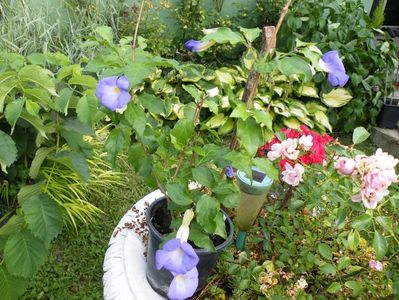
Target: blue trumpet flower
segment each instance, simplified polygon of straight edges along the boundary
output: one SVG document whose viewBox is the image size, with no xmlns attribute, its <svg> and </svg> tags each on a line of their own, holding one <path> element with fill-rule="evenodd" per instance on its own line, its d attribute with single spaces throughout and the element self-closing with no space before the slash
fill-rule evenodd
<svg viewBox="0 0 399 300">
<path fill-rule="evenodd" d="M 191 52 L 199 52 L 204 51 L 209 48 L 215 44 L 215 42 L 211 40 L 209 41 L 204 42 L 193 40 L 188 40 L 184 45 L 187 50 Z"/>
<path fill-rule="evenodd" d="M 96 90 L 96 96 L 100 101 L 101 104 L 111 110 L 114 111 L 125 108 L 130 100 L 131 96 L 128 91 L 129 83 L 127 77 L 123 76 L 113 76 L 99 80 Z"/>
<path fill-rule="evenodd" d="M 193 269 L 189 271 L 184 274 L 179 274 L 173 273 L 174 277 L 169 287 L 167 295 L 169 299 L 176 300 L 183 300 L 193 296 L 198 286 L 198 272 L 197 268 L 193 268 Z"/>
<path fill-rule="evenodd" d="M 328 80 L 330 84 L 334 87 L 342 87 L 349 81 L 349 77 L 346 73 L 345 68 L 341 60 L 337 51 L 329 51 L 324 54 L 319 63 L 322 70 L 328 73 Z"/>
</svg>

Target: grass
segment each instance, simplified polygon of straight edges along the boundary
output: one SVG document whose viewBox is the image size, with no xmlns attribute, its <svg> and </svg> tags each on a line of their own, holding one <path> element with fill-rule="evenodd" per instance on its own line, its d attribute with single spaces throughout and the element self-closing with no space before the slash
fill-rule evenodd
<svg viewBox="0 0 399 300">
<path fill-rule="evenodd" d="M 105 212 L 94 225 L 81 227 L 77 234 L 73 231 L 65 231 L 55 239 L 50 250 L 50 255 L 47 262 L 36 275 L 30 286 L 22 299 L 102 299 L 102 277 L 103 273 L 102 266 L 109 239 L 115 227 L 123 215 L 133 204 L 150 191 L 145 186 L 129 167 L 125 165 L 122 168 L 125 183 L 123 187 L 114 187 L 110 190 L 106 191 L 107 197 L 95 199 L 90 199 L 92 203 Z"/>
</svg>

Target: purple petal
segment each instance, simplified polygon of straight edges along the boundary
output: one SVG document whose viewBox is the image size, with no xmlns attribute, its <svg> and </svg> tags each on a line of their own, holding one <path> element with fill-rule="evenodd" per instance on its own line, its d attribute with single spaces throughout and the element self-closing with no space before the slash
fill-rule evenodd
<svg viewBox="0 0 399 300">
<path fill-rule="evenodd" d="M 198 52 L 200 50 L 202 43 L 200 41 L 192 40 L 188 40 L 184 45 L 187 50 L 191 52 Z"/>
<path fill-rule="evenodd" d="M 340 86 L 338 87 L 343 87 L 348 81 L 349 80 L 349 76 L 347 74 L 340 72 L 330 72 L 328 75 L 328 80 L 331 85 L 331 86 L 335 87 Z"/>
<path fill-rule="evenodd" d="M 117 108 L 119 109 L 123 108 L 127 105 L 131 98 L 131 96 L 128 92 L 124 91 L 122 91 L 119 95 L 117 99 Z"/>
<path fill-rule="evenodd" d="M 110 86 L 104 86 L 103 90 L 102 88 L 102 93 L 100 97 L 99 96 L 100 102 L 101 104 L 111 110 L 114 111 L 118 108 L 118 99 L 120 95 L 120 93 L 115 92 L 114 87 Z"/>
<path fill-rule="evenodd" d="M 227 177 L 227 178 L 232 179 L 234 176 L 234 170 L 232 166 L 227 166 L 225 172 L 225 173 Z"/>
<path fill-rule="evenodd" d="M 172 239 L 168 241 L 163 245 L 163 250 L 170 251 L 172 251 L 180 247 L 181 244 L 180 239 Z"/>
<path fill-rule="evenodd" d="M 337 51 L 329 51 L 323 55 L 322 59 L 325 64 L 326 67 L 328 72 L 333 72 L 333 71 L 337 72 L 337 71 L 345 73 L 345 69 L 343 64 L 341 60 Z"/>
<path fill-rule="evenodd" d="M 192 270 L 184 274 L 180 275 L 176 275 L 172 281 L 169 287 L 167 295 L 169 299 L 176 300 L 181 300 L 186 299 L 193 296 L 198 286 L 198 271 L 195 267 Z"/>
<path fill-rule="evenodd" d="M 121 89 L 122 90 L 128 91 L 129 83 L 128 78 L 125 76 L 121 76 L 117 78 L 117 82 L 116 83 L 117 87 Z"/>
</svg>

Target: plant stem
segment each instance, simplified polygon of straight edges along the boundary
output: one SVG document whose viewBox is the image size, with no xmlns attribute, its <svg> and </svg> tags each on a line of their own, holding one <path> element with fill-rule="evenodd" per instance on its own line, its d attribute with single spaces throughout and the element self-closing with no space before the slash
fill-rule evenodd
<svg viewBox="0 0 399 300">
<path fill-rule="evenodd" d="M 288 0 L 282 10 L 280 14 L 280 16 L 278 22 L 276 26 L 276 36 L 282 24 L 285 17 L 289 10 L 289 6 L 291 5 L 293 0 Z"/>
<path fill-rule="evenodd" d="M 281 204 L 281 207 L 279 208 L 283 208 L 288 206 L 288 203 L 292 196 L 295 189 L 293 186 L 290 186 L 289 189 L 285 195 L 285 196 Z"/>
<path fill-rule="evenodd" d="M 136 60 L 135 59 L 135 47 L 136 49 L 137 38 L 139 27 L 141 20 L 141 16 L 143 11 L 145 0 L 142 0 L 139 11 L 137 18 L 137 20 L 135 28 L 134 35 L 132 43 L 132 61 Z"/>
</svg>

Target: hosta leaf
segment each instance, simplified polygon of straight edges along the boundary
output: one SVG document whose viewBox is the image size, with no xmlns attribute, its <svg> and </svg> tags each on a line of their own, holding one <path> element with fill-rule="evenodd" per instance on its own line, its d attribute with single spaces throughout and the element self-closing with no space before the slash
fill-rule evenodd
<svg viewBox="0 0 399 300">
<path fill-rule="evenodd" d="M 18 75 L 20 79 L 20 80 L 32 82 L 42 87 L 47 90 L 51 95 L 57 96 L 56 90 L 55 89 L 55 85 L 53 81 L 53 78 L 50 76 L 51 72 L 37 65 L 29 65 L 24 67 L 19 71 Z"/>
<path fill-rule="evenodd" d="M 18 232 L 17 232 L 10 236 L 6 243 L 4 251 L 4 258 L 8 271 L 13 275 L 28 278 L 32 277 L 38 269 L 47 259 L 47 250 L 43 242 L 27 230 L 23 230 Z"/>
<path fill-rule="evenodd" d="M 29 281 L 22 278 L 13 276 L 8 272 L 4 266 L 0 266 L 0 283 L 1 299 L 4 300 L 17 300 L 25 291 L 25 290 L 29 283 Z"/>
<path fill-rule="evenodd" d="M 343 88 L 338 88 L 334 89 L 330 92 L 326 94 L 323 94 L 321 98 L 322 102 L 328 106 L 329 107 L 337 108 L 345 105 L 352 99 L 352 95 L 349 92 L 349 91 Z"/>
<path fill-rule="evenodd" d="M 235 32 L 233 32 L 230 28 L 224 27 L 218 27 L 220 28 L 216 28 L 204 30 L 204 33 L 207 35 L 201 40 L 204 41 L 213 41 L 220 44 L 225 43 L 237 44 L 238 43 L 245 43 L 245 40 L 241 33 Z"/>
<path fill-rule="evenodd" d="M 370 133 L 363 127 L 358 127 L 354 129 L 352 138 L 353 144 L 357 145 L 358 144 L 362 143 L 363 141 L 367 140 L 367 139 L 370 135 Z"/>
<path fill-rule="evenodd" d="M 45 194 L 41 194 L 40 196 L 35 196 L 31 198 L 22 205 L 22 210 L 23 210 L 28 227 L 34 235 L 44 241 L 46 246 L 49 246 L 51 240 L 55 237 L 61 232 L 63 224 L 63 216 L 62 212 L 57 203 L 52 200 Z"/>
<path fill-rule="evenodd" d="M 314 116 L 316 121 L 331 132 L 332 132 L 332 127 L 330 123 L 328 118 L 325 113 L 321 111 L 317 111 Z"/>
<path fill-rule="evenodd" d="M 7 134 L 0 130 L 0 162 L 1 170 L 6 173 L 7 173 L 6 168 L 10 166 L 16 160 L 17 156 L 17 149 L 14 140 Z"/>
</svg>

